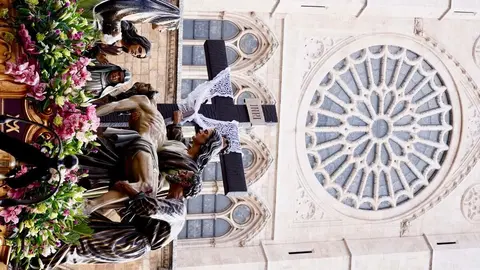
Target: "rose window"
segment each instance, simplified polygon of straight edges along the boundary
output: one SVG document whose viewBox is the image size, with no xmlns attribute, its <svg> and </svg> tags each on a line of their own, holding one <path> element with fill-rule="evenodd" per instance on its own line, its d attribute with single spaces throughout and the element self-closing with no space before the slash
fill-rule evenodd
<svg viewBox="0 0 480 270">
<path fill-rule="evenodd" d="M 378 210 L 396 207 L 413 198 L 433 181 L 444 160 L 449 147 L 452 130 L 452 108 L 449 95 L 443 80 L 435 68 L 421 56 L 410 50 L 395 46 L 374 46 L 359 51 L 348 56 L 331 69 L 317 88 L 311 101 L 306 120 L 305 143 L 309 161 L 316 178 L 329 194 L 350 207 L 363 210 Z"/>
</svg>

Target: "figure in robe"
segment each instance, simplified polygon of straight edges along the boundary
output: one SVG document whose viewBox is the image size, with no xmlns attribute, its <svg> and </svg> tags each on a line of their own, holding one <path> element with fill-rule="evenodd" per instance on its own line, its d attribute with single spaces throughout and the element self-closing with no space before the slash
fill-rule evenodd
<svg viewBox="0 0 480 270">
<path fill-rule="evenodd" d="M 86 52 L 85 56 L 92 59 L 96 59 L 99 63 L 104 64 L 108 64 L 109 62 L 106 55 L 119 55 L 123 53 L 127 53 L 137 58 L 141 58 L 142 59 L 147 57 L 150 55 L 151 47 L 151 42 L 146 38 L 138 34 L 137 30 L 133 24 L 127 21 L 123 21 L 120 23 L 121 27 L 121 31 L 122 35 L 118 36 L 120 39 L 108 44 L 100 42 L 95 45 L 92 49 Z"/>
<path fill-rule="evenodd" d="M 189 153 L 170 153 L 174 159 L 162 162 L 162 169 L 168 168 L 166 181 L 171 181 L 166 199 L 146 195 L 142 190 L 147 190 L 151 184 L 158 181 L 159 164 L 156 153 L 159 149 L 163 152 L 166 133 L 166 129 L 161 115 L 156 108 L 154 97 L 150 100 L 145 96 L 135 96 L 105 105 L 97 109 L 98 115 L 113 111 L 134 110 L 137 121 L 136 131 L 108 129 L 99 134 L 99 151 L 78 156 L 81 170 L 88 170 L 88 177 L 81 179 L 79 184 L 89 189 L 106 184 L 111 190 L 99 199 L 106 197 L 126 198 L 126 205 L 117 210 L 121 220 L 120 222 L 111 221 L 97 212 L 93 213 L 90 218 L 90 227 L 95 231 L 92 236 L 82 238 L 79 245 L 62 245 L 55 254 L 41 261 L 51 270 L 58 264 L 122 263 L 140 258 L 151 250 L 163 247 L 175 238 L 184 226 L 185 212 L 184 198 L 198 194 L 201 189 L 201 183 L 194 171 L 197 167 L 197 159 L 203 163 L 208 161 L 210 154 L 220 147 L 222 140 L 214 130 L 205 131 L 195 137 L 196 146 L 190 148 Z M 135 184 L 122 181 L 127 180 Z"/>
<path fill-rule="evenodd" d="M 97 109 L 97 115 L 102 116 L 113 112 L 126 111 L 132 111 L 129 123 L 131 130 L 120 130 L 108 128 L 102 135 L 107 136 L 116 140 L 116 144 L 122 144 L 121 138 L 132 132 L 141 132 L 148 129 L 152 126 L 156 129 L 161 128 L 163 133 L 158 132 L 159 135 L 150 135 L 152 138 L 157 140 L 156 147 L 156 154 L 162 156 L 158 159 L 157 165 L 159 171 L 164 172 L 175 170 L 180 170 L 191 171 L 195 173 L 197 181 L 199 181 L 199 174 L 203 169 L 211 158 L 221 151 L 223 146 L 223 139 L 217 131 L 213 129 L 201 131 L 193 137 L 193 145 L 188 147 L 184 144 L 176 140 L 182 137 L 177 133 L 182 130 L 174 125 L 166 127 L 162 116 L 156 107 L 155 95 L 150 95 L 150 98 L 144 95 L 135 95 L 128 98 L 108 103 L 102 106 Z M 86 188 L 95 190 L 104 189 L 112 185 L 112 179 L 107 178 L 109 172 L 105 169 L 111 167 L 114 171 L 118 171 L 114 164 L 104 164 L 104 161 L 88 168 L 90 174 L 94 173 L 97 176 L 81 179 L 80 184 Z M 134 182 L 147 182 L 152 188 L 153 197 L 157 194 L 160 184 L 158 179 L 142 179 L 134 180 Z M 105 157 L 103 153 L 110 152 L 108 149 L 102 149 L 96 154 L 92 154 L 92 161 L 98 161 L 109 160 L 111 157 Z M 192 196 L 197 194 L 199 190 L 187 191 L 186 196 Z M 130 165 L 135 163 L 122 164 L 128 172 Z M 126 178 L 131 179 L 132 177 L 127 174 Z"/>
<path fill-rule="evenodd" d="M 122 90 L 122 87 L 126 85 L 130 82 L 132 77 L 131 72 L 116 65 L 110 64 L 105 65 L 87 66 L 87 70 L 91 73 L 91 80 L 86 81 L 85 90 L 86 92 L 94 97 L 94 99 L 98 99 L 111 94 L 115 94 L 117 90 L 118 91 Z"/>
<path fill-rule="evenodd" d="M 181 18 L 180 11 L 177 7 L 165 0 L 138 0 L 134 1 L 126 0 L 79 0 L 78 7 L 84 9 L 83 16 L 91 20 L 96 23 L 98 29 L 117 40 L 119 40 L 120 31 L 120 21 L 128 21 L 137 24 L 144 23 L 148 23 L 152 24 L 152 29 L 160 31 L 177 29 Z"/>
<path fill-rule="evenodd" d="M 90 236 L 81 238 L 78 245 L 62 244 L 56 252 L 47 258 L 42 258 L 42 262 L 45 268 L 40 268 L 36 259 L 32 261 L 31 269 L 52 269 L 61 264 L 86 264 L 119 263 L 129 262 L 140 258 L 149 252 L 164 247 L 177 237 L 184 226 L 186 217 L 185 199 L 183 195 L 183 188 L 180 184 L 172 183 L 166 198 L 153 199 L 138 191 L 126 182 L 116 182 L 113 187 L 113 191 L 128 195 L 128 199 L 122 208 L 117 210 L 121 218 L 120 222 L 113 221 L 96 212 L 90 216 L 89 225 L 95 232 Z"/>
</svg>

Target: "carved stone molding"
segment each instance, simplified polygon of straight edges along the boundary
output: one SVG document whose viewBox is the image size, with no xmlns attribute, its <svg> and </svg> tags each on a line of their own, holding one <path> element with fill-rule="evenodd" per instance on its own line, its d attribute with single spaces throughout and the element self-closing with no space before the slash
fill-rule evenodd
<svg viewBox="0 0 480 270">
<path fill-rule="evenodd" d="M 464 104 L 472 103 L 474 111 L 480 112 L 480 94 L 477 86 L 464 67 L 436 41 L 424 32 L 422 36 L 409 36 L 391 33 L 381 34 L 368 34 L 345 39 L 338 42 L 338 46 L 327 52 L 321 48 L 324 44 L 317 39 L 305 39 L 306 44 L 304 57 L 307 69 L 313 66 L 303 83 L 302 88 L 306 90 L 304 96 L 309 91 L 313 92 L 317 90 L 320 82 L 324 79 L 328 69 L 334 66 L 341 60 L 339 51 L 345 51 L 345 56 L 358 46 L 369 46 L 374 43 L 379 45 L 381 40 L 386 40 L 388 45 L 411 47 L 412 51 L 422 52 L 425 57 L 443 77 L 450 91 L 455 94 L 454 100 L 457 110 L 454 114 L 455 138 L 452 137 L 449 159 L 445 166 L 441 166 L 442 171 L 432 183 L 427 193 L 419 193 L 420 197 L 414 198 L 408 206 L 404 204 L 402 209 L 394 210 L 390 212 L 379 211 L 375 213 L 364 213 L 351 211 L 342 206 L 335 203 L 327 192 L 317 190 L 319 180 L 312 174 L 303 172 L 312 170 L 308 159 L 301 158 L 300 153 L 305 146 L 305 137 L 304 132 L 305 128 L 300 126 L 305 124 L 306 114 L 300 109 L 297 121 L 298 125 L 297 138 L 297 150 L 299 154 L 299 164 L 302 169 L 301 180 L 306 192 L 318 203 L 329 203 L 334 209 L 343 214 L 342 220 L 375 222 L 373 221 L 384 222 L 388 220 L 400 220 L 402 235 L 406 232 L 414 220 L 446 197 L 463 181 L 480 157 L 480 135 L 476 134 L 471 148 L 465 149 L 466 125 L 461 125 L 463 117 L 476 115 L 466 111 Z M 303 100 L 300 108 L 311 103 L 311 98 Z M 323 51 L 323 57 L 317 58 Z M 315 44 L 311 46 L 306 43 Z"/>
<path fill-rule="evenodd" d="M 246 75 L 242 72 L 233 72 L 231 75 L 231 80 L 232 82 L 238 90 L 235 94 L 234 98 L 236 101 L 242 93 L 246 91 L 250 92 L 255 95 L 255 97 L 261 100 L 262 104 L 276 104 L 276 100 L 271 92 L 260 78 L 252 72 L 248 72 L 248 75 Z"/>
<path fill-rule="evenodd" d="M 227 209 L 220 213 L 187 215 L 187 220 L 210 219 L 222 219 L 230 224 L 231 228 L 229 232 L 222 236 L 213 238 L 183 239 L 178 241 L 178 245 L 182 247 L 197 247 L 208 246 L 221 247 L 244 246 L 263 230 L 273 215 L 264 201 L 254 193 L 250 192 L 245 196 L 239 197 L 228 197 L 232 203 Z M 242 208 L 248 208 L 250 212 L 250 216 L 240 223 L 235 221 L 234 214 L 236 210 Z"/>
<path fill-rule="evenodd" d="M 265 143 L 252 132 L 248 133 L 241 132 L 240 136 L 242 147 L 248 149 L 252 152 L 254 156 L 254 160 L 251 166 L 245 168 L 245 176 L 247 181 L 247 185 L 251 185 L 260 179 L 268 170 L 270 166 L 273 162 L 273 157 Z"/>
<path fill-rule="evenodd" d="M 463 195 L 461 202 L 461 209 L 464 216 L 469 222 L 474 223 L 480 223 L 480 184 L 476 184 L 467 189 Z"/>
<path fill-rule="evenodd" d="M 299 182 L 296 193 L 295 216 L 294 222 L 297 223 L 313 222 L 318 221 L 323 219 L 324 213 L 311 198 L 307 193 Z"/>
<path fill-rule="evenodd" d="M 448 196 L 466 177 L 469 174 L 480 158 L 480 134 L 471 134 L 473 143 L 471 143 L 466 152 L 455 167 L 455 171 L 450 174 L 449 178 L 450 180 L 440 187 L 433 198 L 423 204 L 423 206 L 418 209 L 402 221 L 401 224 L 409 224 L 420 216 L 424 214 Z M 424 33 L 422 41 L 444 59 L 449 68 L 449 71 L 455 76 L 455 80 L 458 86 L 467 97 L 469 102 L 473 105 L 471 109 L 476 111 L 468 121 L 479 122 L 477 118 L 480 114 L 480 93 L 477 85 L 467 71 L 453 55 L 447 52 L 445 48 L 437 41 Z M 403 236 L 407 230 L 400 234 Z"/>
<path fill-rule="evenodd" d="M 329 37 L 311 37 L 305 38 L 304 43 L 304 55 L 305 67 L 304 71 L 303 78 L 305 78 L 313 68 L 325 54 L 329 51 L 340 42 L 349 38 L 348 36 L 344 37 Z"/>
<path fill-rule="evenodd" d="M 231 65 L 232 72 L 237 71 L 255 71 L 262 67 L 272 57 L 279 45 L 279 43 L 276 37 L 269 27 L 253 12 L 248 14 L 240 13 L 230 13 L 226 12 L 218 13 L 185 13 L 184 18 L 187 19 L 212 20 L 228 20 L 237 26 L 240 31 L 236 36 L 229 40 L 225 40 L 227 46 L 236 51 L 240 57 L 238 60 Z M 242 50 L 238 49 L 238 43 L 246 34 L 253 34 L 258 39 L 259 47 L 254 53 L 248 55 L 242 52 Z"/>
<path fill-rule="evenodd" d="M 164 102 L 168 103 L 171 102 L 176 102 L 176 98 L 179 92 L 179 86 L 181 82 L 181 73 L 180 75 L 182 61 L 179 55 L 181 55 L 182 41 L 183 41 L 182 37 L 183 33 L 182 29 L 183 25 L 183 22 L 180 22 L 178 30 L 174 31 L 168 31 L 167 36 L 167 47 L 166 49 L 167 53 L 166 78 L 165 87 Z M 180 10 L 183 10 L 183 0 L 171 0 L 170 2 L 175 5 L 180 7 Z"/>
<path fill-rule="evenodd" d="M 419 18 L 415 18 L 414 21 L 414 34 L 418 36 L 422 36 L 423 34 L 423 24 L 423 19 Z"/>
<path fill-rule="evenodd" d="M 480 67 L 480 35 L 475 42 L 473 48 L 472 54 L 474 61 L 479 69 Z"/>
</svg>

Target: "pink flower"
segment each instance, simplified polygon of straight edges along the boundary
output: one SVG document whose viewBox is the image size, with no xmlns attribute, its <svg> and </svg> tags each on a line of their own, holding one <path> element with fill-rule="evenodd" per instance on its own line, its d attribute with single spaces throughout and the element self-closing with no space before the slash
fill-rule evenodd
<svg viewBox="0 0 480 270">
<path fill-rule="evenodd" d="M 39 187 L 42 185 L 37 181 L 27 186 L 27 189 L 31 189 L 29 190 L 34 189 Z"/>
<path fill-rule="evenodd" d="M 88 121 L 89 121 L 91 126 L 91 130 L 97 130 L 100 124 L 100 119 L 96 114 L 96 110 L 94 105 L 90 105 L 92 106 L 88 106 L 86 112 L 87 113 Z"/>
<path fill-rule="evenodd" d="M 78 180 L 78 175 L 77 177 L 78 169 L 79 168 L 72 170 L 68 170 L 65 175 L 65 181 L 76 183 Z"/>
<path fill-rule="evenodd" d="M 16 207 L 8 207 L 1 211 L 0 212 L 0 216 L 4 218 L 5 223 L 9 223 L 12 222 L 13 224 L 17 224 L 19 221 L 18 215 L 22 212 L 22 207 L 18 206 Z"/>
<path fill-rule="evenodd" d="M 46 96 L 45 97 L 46 92 L 46 88 L 47 84 L 45 83 L 40 83 L 36 85 L 29 88 L 30 91 L 27 95 L 34 98 L 36 100 L 41 101 L 45 100 Z"/>
<path fill-rule="evenodd" d="M 18 177 L 28 172 L 28 168 L 24 165 L 21 165 L 20 168 L 20 170 L 16 173 L 15 177 Z"/>
<path fill-rule="evenodd" d="M 63 211 L 63 216 L 69 216 L 70 215 L 70 211 L 67 209 Z"/>
<path fill-rule="evenodd" d="M 10 198 L 15 199 L 19 199 L 23 198 L 24 195 L 26 190 L 23 188 L 19 188 L 17 189 L 11 189 L 7 192 L 7 196 Z"/>
<path fill-rule="evenodd" d="M 88 106 L 85 113 L 76 108 L 75 104 L 71 103 L 67 101 L 62 107 L 58 107 L 57 113 L 62 119 L 61 124 L 57 125 L 53 125 L 55 130 L 62 140 L 68 140 L 74 137 L 86 143 L 95 138 L 93 136 L 86 136 L 86 132 L 97 129 L 100 124 L 100 119 L 96 115 L 95 107 L 92 105 Z"/>
<path fill-rule="evenodd" d="M 69 74 L 70 75 L 74 85 L 77 89 L 79 89 L 85 86 L 87 80 L 91 80 L 91 75 L 89 71 L 88 73 L 87 67 L 90 63 L 90 59 L 85 57 L 80 57 L 79 60 L 70 66 L 68 72 L 61 78 L 65 81 Z"/>
<path fill-rule="evenodd" d="M 76 32 L 76 33 L 71 35 L 71 39 L 74 40 L 81 40 L 84 34 L 84 33 L 80 31 L 81 32 Z M 85 43 L 81 42 L 74 45 L 79 46 L 83 47 L 84 45 L 84 44 Z M 82 44 L 83 45 L 80 45 L 78 44 Z"/>
<path fill-rule="evenodd" d="M 35 42 L 33 42 L 29 33 L 24 24 L 21 24 L 19 28 L 18 33 L 19 36 L 24 49 L 29 53 L 32 54 L 38 54 L 37 49 L 36 51 L 36 46 Z"/>
<path fill-rule="evenodd" d="M 14 77 L 14 81 L 32 86 L 36 85 L 40 82 L 40 78 L 39 74 L 36 69 L 36 65 L 28 62 L 25 62 L 21 64 L 16 64 L 9 62 L 6 63 L 6 67 L 5 74 L 13 75 L 12 76 Z"/>
</svg>

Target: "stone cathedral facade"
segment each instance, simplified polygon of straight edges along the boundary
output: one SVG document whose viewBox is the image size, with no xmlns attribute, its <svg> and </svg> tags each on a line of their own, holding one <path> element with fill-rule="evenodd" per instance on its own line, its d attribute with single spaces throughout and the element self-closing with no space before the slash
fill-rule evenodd
<svg viewBox="0 0 480 270">
<path fill-rule="evenodd" d="M 187 223 L 178 240 L 164 250 L 154 253 L 140 262 L 114 267 L 119 269 L 235 270 L 332 269 L 339 270 L 410 269 L 480 269 L 480 178 L 480 88 L 480 2 L 472 0 L 394 0 L 384 1 L 350 0 L 243 0 L 183 0 L 184 21 L 177 38 L 161 36 L 157 45 L 158 64 L 154 58 L 149 66 L 132 67 L 136 76 L 157 80 L 157 87 L 166 89 L 165 101 L 180 100 L 207 78 L 203 48 L 205 39 L 222 39 L 226 41 L 228 60 L 232 70 L 232 83 L 238 104 L 248 97 L 259 98 L 265 104 L 277 104 L 279 119 L 278 125 L 245 127 L 241 131 L 245 170 L 250 192 L 244 197 L 224 196 L 220 165 L 213 161 L 203 175 L 205 183 L 201 196 L 189 201 Z M 178 61 L 176 70 L 165 64 L 174 55 Z M 177 86 L 172 81 L 176 76 L 180 79 Z"/>
</svg>

